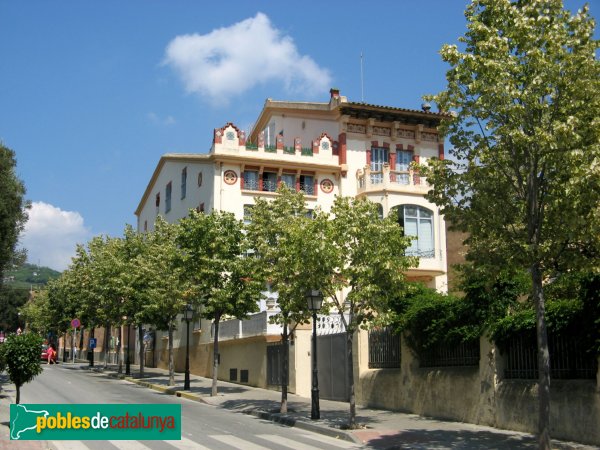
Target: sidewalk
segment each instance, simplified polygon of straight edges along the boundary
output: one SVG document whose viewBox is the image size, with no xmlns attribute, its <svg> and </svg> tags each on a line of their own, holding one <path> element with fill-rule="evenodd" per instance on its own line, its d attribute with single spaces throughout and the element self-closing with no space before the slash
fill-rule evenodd
<svg viewBox="0 0 600 450">
<path fill-rule="evenodd" d="M 357 422 L 362 427 L 357 430 L 343 430 L 349 415 L 349 403 L 320 400 L 321 419 L 317 421 L 310 420 L 311 399 L 288 393 L 288 414 L 279 414 L 281 395 L 280 391 L 268 390 L 218 380 L 218 396 L 210 397 L 212 380 L 191 374 L 191 391 L 183 391 L 184 373 L 175 373 L 175 386 L 168 386 L 168 371 L 155 368 L 145 368 L 145 376 L 140 380 L 138 366 L 131 366 L 132 376 L 127 377 L 117 373 L 116 367 L 111 365 L 106 370 L 100 365 L 90 370 L 87 366 L 73 365 L 82 369 L 102 373 L 108 376 L 121 378 L 146 387 L 233 411 L 254 415 L 258 417 L 349 441 L 367 445 L 376 449 L 405 448 L 418 449 L 441 448 L 460 448 L 531 449 L 537 448 L 535 437 L 529 434 L 464 423 L 431 419 L 411 414 L 357 407 Z M 566 442 L 553 441 L 553 449 L 593 449 L 598 447 Z"/>
<path fill-rule="evenodd" d="M 9 380 L 6 374 L 0 373 L 0 450 L 43 450 L 50 449 L 46 441 L 10 441 L 10 431 L 9 427 L 10 419 L 10 409 L 9 405 L 15 403 L 16 393 L 16 388 Z"/>
</svg>

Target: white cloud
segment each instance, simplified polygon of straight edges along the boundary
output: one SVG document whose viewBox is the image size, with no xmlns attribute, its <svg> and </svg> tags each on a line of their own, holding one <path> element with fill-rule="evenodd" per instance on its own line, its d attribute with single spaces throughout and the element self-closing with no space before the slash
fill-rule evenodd
<svg viewBox="0 0 600 450">
<path fill-rule="evenodd" d="M 225 28 L 216 29 L 205 35 L 194 34 L 177 36 L 167 46 L 164 63 L 174 68 L 181 78 L 187 91 L 209 97 L 214 101 L 228 102 L 230 96 L 240 94 L 261 83 L 280 81 L 289 92 L 322 93 L 330 87 L 331 78 L 328 70 L 318 66 L 310 56 L 300 55 L 291 37 L 285 35 L 272 25 L 268 17 L 262 13 L 258 13 L 255 17 L 244 20 Z"/>
<path fill-rule="evenodd" d="M 29 214 L 29 219 L 20 238 L 20 243 L 28 252 L 28 261 L 34 264 L 38 264 L 62 271 L 67 268 L 75 254 L 76 243 L 84 244 L 91 238 L 91 231 L 85 227 L 83 218 L 78 212 L 64 211 L 52 205 L 42 202 L 33 202 Z"/>
</svg>

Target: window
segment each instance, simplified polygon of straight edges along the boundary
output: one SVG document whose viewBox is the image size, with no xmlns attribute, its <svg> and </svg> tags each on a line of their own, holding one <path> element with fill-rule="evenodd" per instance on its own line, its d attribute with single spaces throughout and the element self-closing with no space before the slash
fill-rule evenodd
<svg viewBox="0 0 600 450">
<path fill-rule="evenodd" d="M 171 209 L 171 202 L 172 188 L 172 184 L 173 183 L 169 182 L 166 187 L 166 191 L 165 208 L 165 213 L 168 213 Z"/>
<path fill-rule="evenodd" d="M 282 174 L 281 179 L 281 183 L 285 185 L 294 192 L 296 189 L 296 175 L 294 174 Z"/>
<path fill-rule="evenodd" d="M 187 179 L 187 168 L 185 168 L 182 170 L 181 177 L 181 199 L 183 199 L 186 197 Z"/>
<path fill-rule="evenodd" d="M 300 178 L 300 190 L 301 190 L 307 195 L 314 195 L 314 177 L 311 175 L 301 175 Z"/>
<path fill-rule="evenodd" d="M 265 133 L 265 147 L 273 147 L 273 149 L 276 145 L 275 124 L 276 123 L 271 123 L 266 127 L 264 131 Z"/>
<path fill-rule="evenodd" d="M 262 191 L 271 192 L 275 192 L 277 189 L 277 173 L 271 172 L 263 172 L 262 179 Z"/>
<path fill-rule="evenodd" d="M 395 170 L 398 172 L 407 172 L 405 173 L 400 173 L 396 174 L 396 179 L 397 183 L 402 184 L 409 185 L 409 166 L 412 161 L 413 157 L 413 151 L 398 150 L 397 153 L 396 165 Z"/>
<path fill-rule="evenodd" d="M 160 203 L 160 193 L 157 193 L 155 199 L 155 203 L 157 215 L 159 213 Z"/>
<path fill-rule="evenodd" d="M 259 189 L 258 176 L 258 172 L 256 171 L 245 171 L 244 174 L 244 189 L 257 191 Z"/>
<path fill-rule="evenodd" d="M 371 150 L 371 159 L 370 168 L 372 172 L 379 172 L 377 173 L 371 173 L 371 183 L 378 184 L 383 182 L 383 164 L 388 163 L 389 161 L 389 149 L 382 147 L 373 147 Z"/>
<path fill-rule="evenodd" d="M 253 205 L 246 204 L 243 208 L 244 219 L 243 220 L 245 225 L 247 225 L 251 223 L 251 217 Z"/>
<path fill-rule="evenodd" d="M 416 205 L 405 205 L 393 208 L 398 216 L 398 223 L 403 226 L 405 235 L 416 237 L 406 251 L 406 255 L 427 258 L 431 258 L 435 257 L 433 226 L 433 211 Z"/>
</svg>

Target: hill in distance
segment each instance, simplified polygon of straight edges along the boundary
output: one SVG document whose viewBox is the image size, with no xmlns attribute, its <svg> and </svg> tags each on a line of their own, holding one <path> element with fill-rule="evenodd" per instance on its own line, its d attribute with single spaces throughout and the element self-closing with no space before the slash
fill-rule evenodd
<svg viewBox="0 0 600 450">
<path fill-rule="evenodd" d="M 58 278 L 61 274 L 61 273 L 50 268 L 42 266 L 38 266 L 33 264 L 26 263 L 12 270 L 7 270 L 4 274 L 3 283 L 5 287 L 11 287 L 15 289 L 27 289 L 45 286 L 50 280 Z"/>
</svg>

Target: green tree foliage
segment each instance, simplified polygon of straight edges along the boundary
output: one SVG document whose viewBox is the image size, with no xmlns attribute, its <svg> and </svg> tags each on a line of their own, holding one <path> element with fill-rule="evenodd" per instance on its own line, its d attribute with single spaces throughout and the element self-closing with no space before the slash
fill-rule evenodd
<svg viewBox="0 0 600 450">
<path fill-rule="evenodd" d="M 144 287 L 140 294 L 140 310 L 137 315 L 137 320 L 141 323 L 151 324 L 162 330 L 168 330 L 169 374 L 169 385 L 174 385 L 173 340 L 173 332 L 176 327 L 176 318 L 183 310 L 186 304 L 185 295 L 185 286 L 181 268 L 179 264 L 180 256 L 176 241 L 178 230 L 178 225 L 170 224 L 158 217 L 153 231 L 146 233 L 144 250 L 140 252 L 135 260 L 137 279 L 137 284 Z M 142 352 L 139 358 L 143 358 Z"/>
<path fill-rule="evenodd" d="M 207 214 L 191 211 L 188 216 L 180 221 L 176 241 L 180 251 L 180 264 L 183 278 L 189 287 L 186 296 L 191 303 L 200 307 L 202 317 L 212 320 L 214 324 L 213 375 L 211 395 L 216 397 L 219 359 L 219 344 L 218 335 L 220 321 L 224 318 L 233 316 L 243 320 L 249 313 L 259 310 L 257 303 L 260 298 L 261 280 L 254 275 L 252 261 L 248 258 L 243 257 L 244 251 L 248 248 L 242 228 L 242 224 L 232 213 L 214 212 Z M 182 304 L 179 313 L 184 308 Z"/>
<path fill-rule="evenodd" d="M 29 297 L 29 289 L 16 289 L 7 285 L 0 285 L 0 331 L 9 332 L 15 332 L 19 326 L 24 325 L 19 323 L 19 318 L 18 314 L 19 310 L 27 301 Z"/>
<path fill-rule="evenodd" d="M 356 332 L 361 327 L 365 328 L 374 323 L 387 323 L 390 319 L 390 302 L 404 294 L 406 287 L 404 274 L 409 267 L 418 265 L 417 259 L 405 256 L 405 250 L 410 246 L 411 237 L 405 237 L 402 229 L 392 216 L 380 220 L 377 205 L 367 200 L 344 197 L 337 197 L 331 211 L 332 218 L 326 223 L 327 228 L 325 244 L 329 248 L 321 253 L 328 259 L 323 261 L 324 266 L 330 269 L 328 282 L 323 284 L 322 288 L 339 313 L 346 330 L 347 348 L 348 379 L 350 388 L 350 404 L 349 427 L 356 428 L 356 413 L 354 387 L 353 339 Z"/>
<path fill-rule="evenodd" d="M 424 172 L 433 188 L 428 198 L 442 207 L 445 215 L 456 228 L 470 233 L 469 244 L 473 260 L 488 266 L 515 267 L 530 271 L 532 282 L 531 298 L 535 301 L 539 365 L 539 448 L 549 448 L 549 366 L 543 285 L 544 279 L 573 268 L 597 265 L 598 257 L 600 186 L 600 65 L 596 55 L 598 44 L 593 38 L 595 24 L 586 7 L 573 16 L 563 9 L 562 0 L 473 0 L 466 10 L 468 32 L 461 39 L 463 51 L 457 45 L 445 45 L 441 51 L 442 59 L 450 64 L 447 90 L 433 97 L 443 111 L 453 111 L 454 115 L 446 121 L 444 130 L 451 140 L 453 159 L 431 162 Z"/>
<path fill-rule="evenodd" d="M 330 283 L 332 255 L 326 253 L 332 249 L 326 244 L 327 216 L 318 211 L 314 212 L 314 218 L 306 208 L 304 194 L 290 191 L 284 185 L 278 191 L 280 195 L 271 201 L 256 197 L 250 216 L 251 221 L 247 228 L 248 237 L 252 251 L 250 262 L 254 264 L 254 276 L 262 280 L 273 292 L 277 292 L 278 313 L 272 317 L 273 322 L 283 326 L 282 341 L 284 350 L 282 358 L 282 392 L 280 412 L 287 413 L 287 389 L 289 374 L 289 339 L 298 324 L 307 323 L 311 314 L 307 307 L 305 295 L 308 289 L 324 289 L 326 283 Z M 329 305 L 326 304 L 323 312 L 327 311 Z"/>
<path fill-rule="evenodd" d="M 20 390 L 22 385 L 31 381 L 36 376 L 42 372 L 42 368 L 40 364 L 40 358 L 42 342 L 42 338 L 38 335 L 34 333 L 23 333 L 19 335 L 11 333 L 0 347 L 0 369 L 6 369 L 11 381 L 15 384 L 16 390 L 16 403 L 20 403 Z"/>
<path fill-rule="evenodd" d="M 15 257 L 20 260 L 24 254 L 15 251 L 19 235 L 22 230 L 27 219 L 26 209 L 30 206 L 24 199 L 25 189 L 23 182 L 17 176 L 15 171 L 16 165 L 15 153 L 0 142 L 0 284 L 2 284 L 3 275 L 6 269 L 16 262 Z"/>
</svg>

